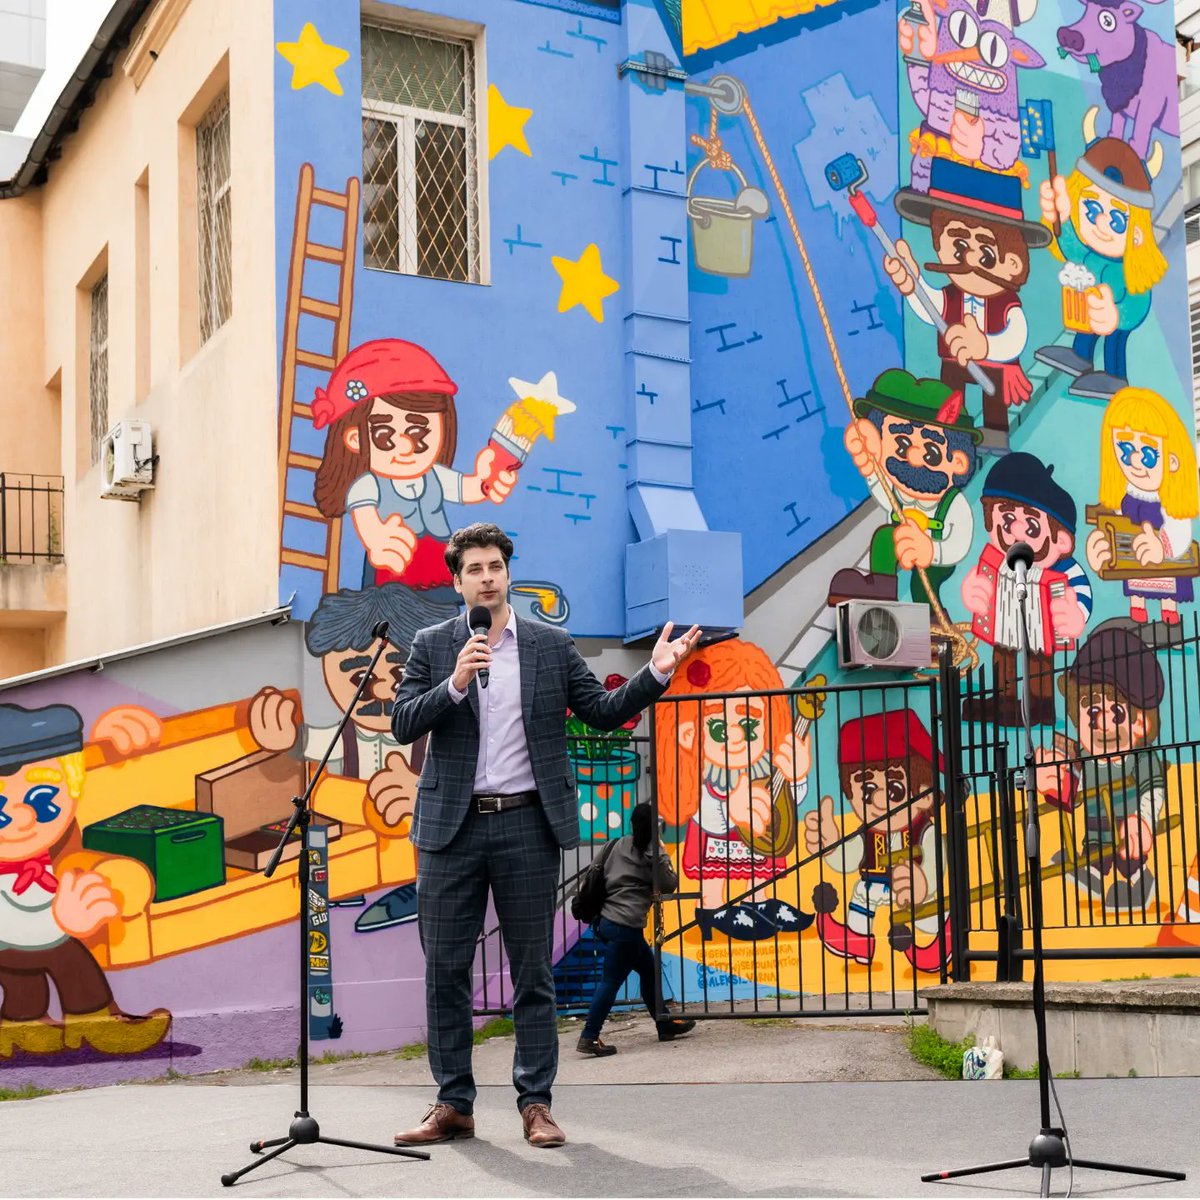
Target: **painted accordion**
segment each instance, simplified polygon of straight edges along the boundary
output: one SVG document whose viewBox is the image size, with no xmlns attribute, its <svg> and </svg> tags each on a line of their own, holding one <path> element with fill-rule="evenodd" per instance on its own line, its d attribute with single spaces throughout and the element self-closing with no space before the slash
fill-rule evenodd
<svg viewBox="0 0 1200 1200">
<path fill-rule="evenodd" d="M 1012 648 L 1020 645 L 1019 620 L 1016 576 L 1005 564 L 1005 555 L 990 543 L 982 552 L 978 570 L 993 585 L 990 612 L 974 617 L 971 630 L 985 643 Z M 1038 655 L 1074 649 L 1075 639 L 1054 636 L 1050 604 L 1054 598 L 1065 595 L 1069 587 L 1068 579 L 1062 572 L 1033 566 L 1028 572 L 1027 617 L 1030 650 Z"/>
</svg>

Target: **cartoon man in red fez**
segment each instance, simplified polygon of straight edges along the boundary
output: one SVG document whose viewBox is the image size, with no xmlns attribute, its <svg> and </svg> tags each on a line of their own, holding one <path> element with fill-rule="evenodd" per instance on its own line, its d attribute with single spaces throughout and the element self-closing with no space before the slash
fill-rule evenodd
<svg viewBox="0 0 1200 1200">
<path fill-rule="evenodd" d="M 936 894 L 938 883 L 936 849 L 937 832 L 932 816 L 936 798 L 935 778 L 942 762 L 935 760 L 931 737 L 917 714 L 905 709 L 845 721 L 839 732 L 838 766 L 842 793 L 860 822 L 858 830 L 845 835 L 831 796 L 822 797 L 818 808 L 805 817 L 806 849 L 845 874 L 859 874 L 850 893 L 844 925 L 831 916 L 840 902 L 837 890 L 828 881 L 818 884 L 813 893 L 817 930 L 824 947 L 831 953 L 869 966 L 875 953 L 874 918 L 880 906 L 890 901 L 894 909 L 915 908 Z M 918 947 L 907 924 L 894 924 L 889 936 L 892 947 L 904 954 L 918 971 L 937 972 L 949 944 L 949 923 L 941 924 L 936 914 L 915 921 L 915 928 L 933 939 Z"/>
</svg>

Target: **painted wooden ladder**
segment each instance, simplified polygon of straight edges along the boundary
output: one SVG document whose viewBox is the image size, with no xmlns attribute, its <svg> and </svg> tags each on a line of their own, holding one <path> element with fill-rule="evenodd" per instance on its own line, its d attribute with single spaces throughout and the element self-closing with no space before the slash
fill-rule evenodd
<svg viewBox="0 0 1200 1200">
<path fill-rule="evenodd" d="M 337 590 L 341 541 L 341 518 L 326 518 L 313 503 L 288 498 L 289 472 L 297 471 L 310 477 L 304 493 L 309 496 L 321 458 L 292 449 L 294 420 L 312 420 L 311 405 L 295 401 L 297 367 L 307 367 L 330 373 L 348 351 L 359 210 L 359 179 L 348 178 L 344 193 L 315 187 L 313 167 L 305 162 L 300 171 L 284 323 L 280 381 L 279 447 L 280 563 L 321 572 L 324 593 Z M 321 300 L 304 293 L 305 266 L 311 260 L 335 265 L 338 272 L 336 301 Z M 342 212 L 342 239 L 339 247 L 310 240 L 310 221 L 315 205 Z M 317 524 L 324 529 L 324 549 L 319 554 L 285 545 L 286 517 Z M 300 321 L 303 314 L 332 323 L 332 353 L 313 352 L 299 347 Z"/>
</svg>

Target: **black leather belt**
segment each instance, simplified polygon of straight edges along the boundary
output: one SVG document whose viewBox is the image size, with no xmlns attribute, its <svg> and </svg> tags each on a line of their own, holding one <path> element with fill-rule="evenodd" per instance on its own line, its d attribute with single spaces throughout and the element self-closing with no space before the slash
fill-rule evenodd
<svg viewBox="0 0 1200 1200">
<path fill-rule="evenodd" d="M 536 790 L 510 794 L 473 794 L 471 803 L 477 812 L 487 814 L 503 812 L 531 805 L 539 801 L 539 797 Z"/>
</svg>

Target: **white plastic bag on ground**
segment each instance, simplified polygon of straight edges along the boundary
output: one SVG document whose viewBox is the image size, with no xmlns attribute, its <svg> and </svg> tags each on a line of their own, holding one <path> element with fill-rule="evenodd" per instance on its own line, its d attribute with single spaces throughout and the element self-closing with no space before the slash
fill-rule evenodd
<svg viewBox="0 0 1200 1200">
<path fill-rule="evenodd" d="M 963 1058 L 962 1076 L 963 1080 L 986 1079 L 1001 1079 L 1003 1075 L 1003 1051 L 997 1046 L 995 1037 L 989 1037 L 981 1045 L 972 1047 L 964 1051 Z"/>
</svg>

